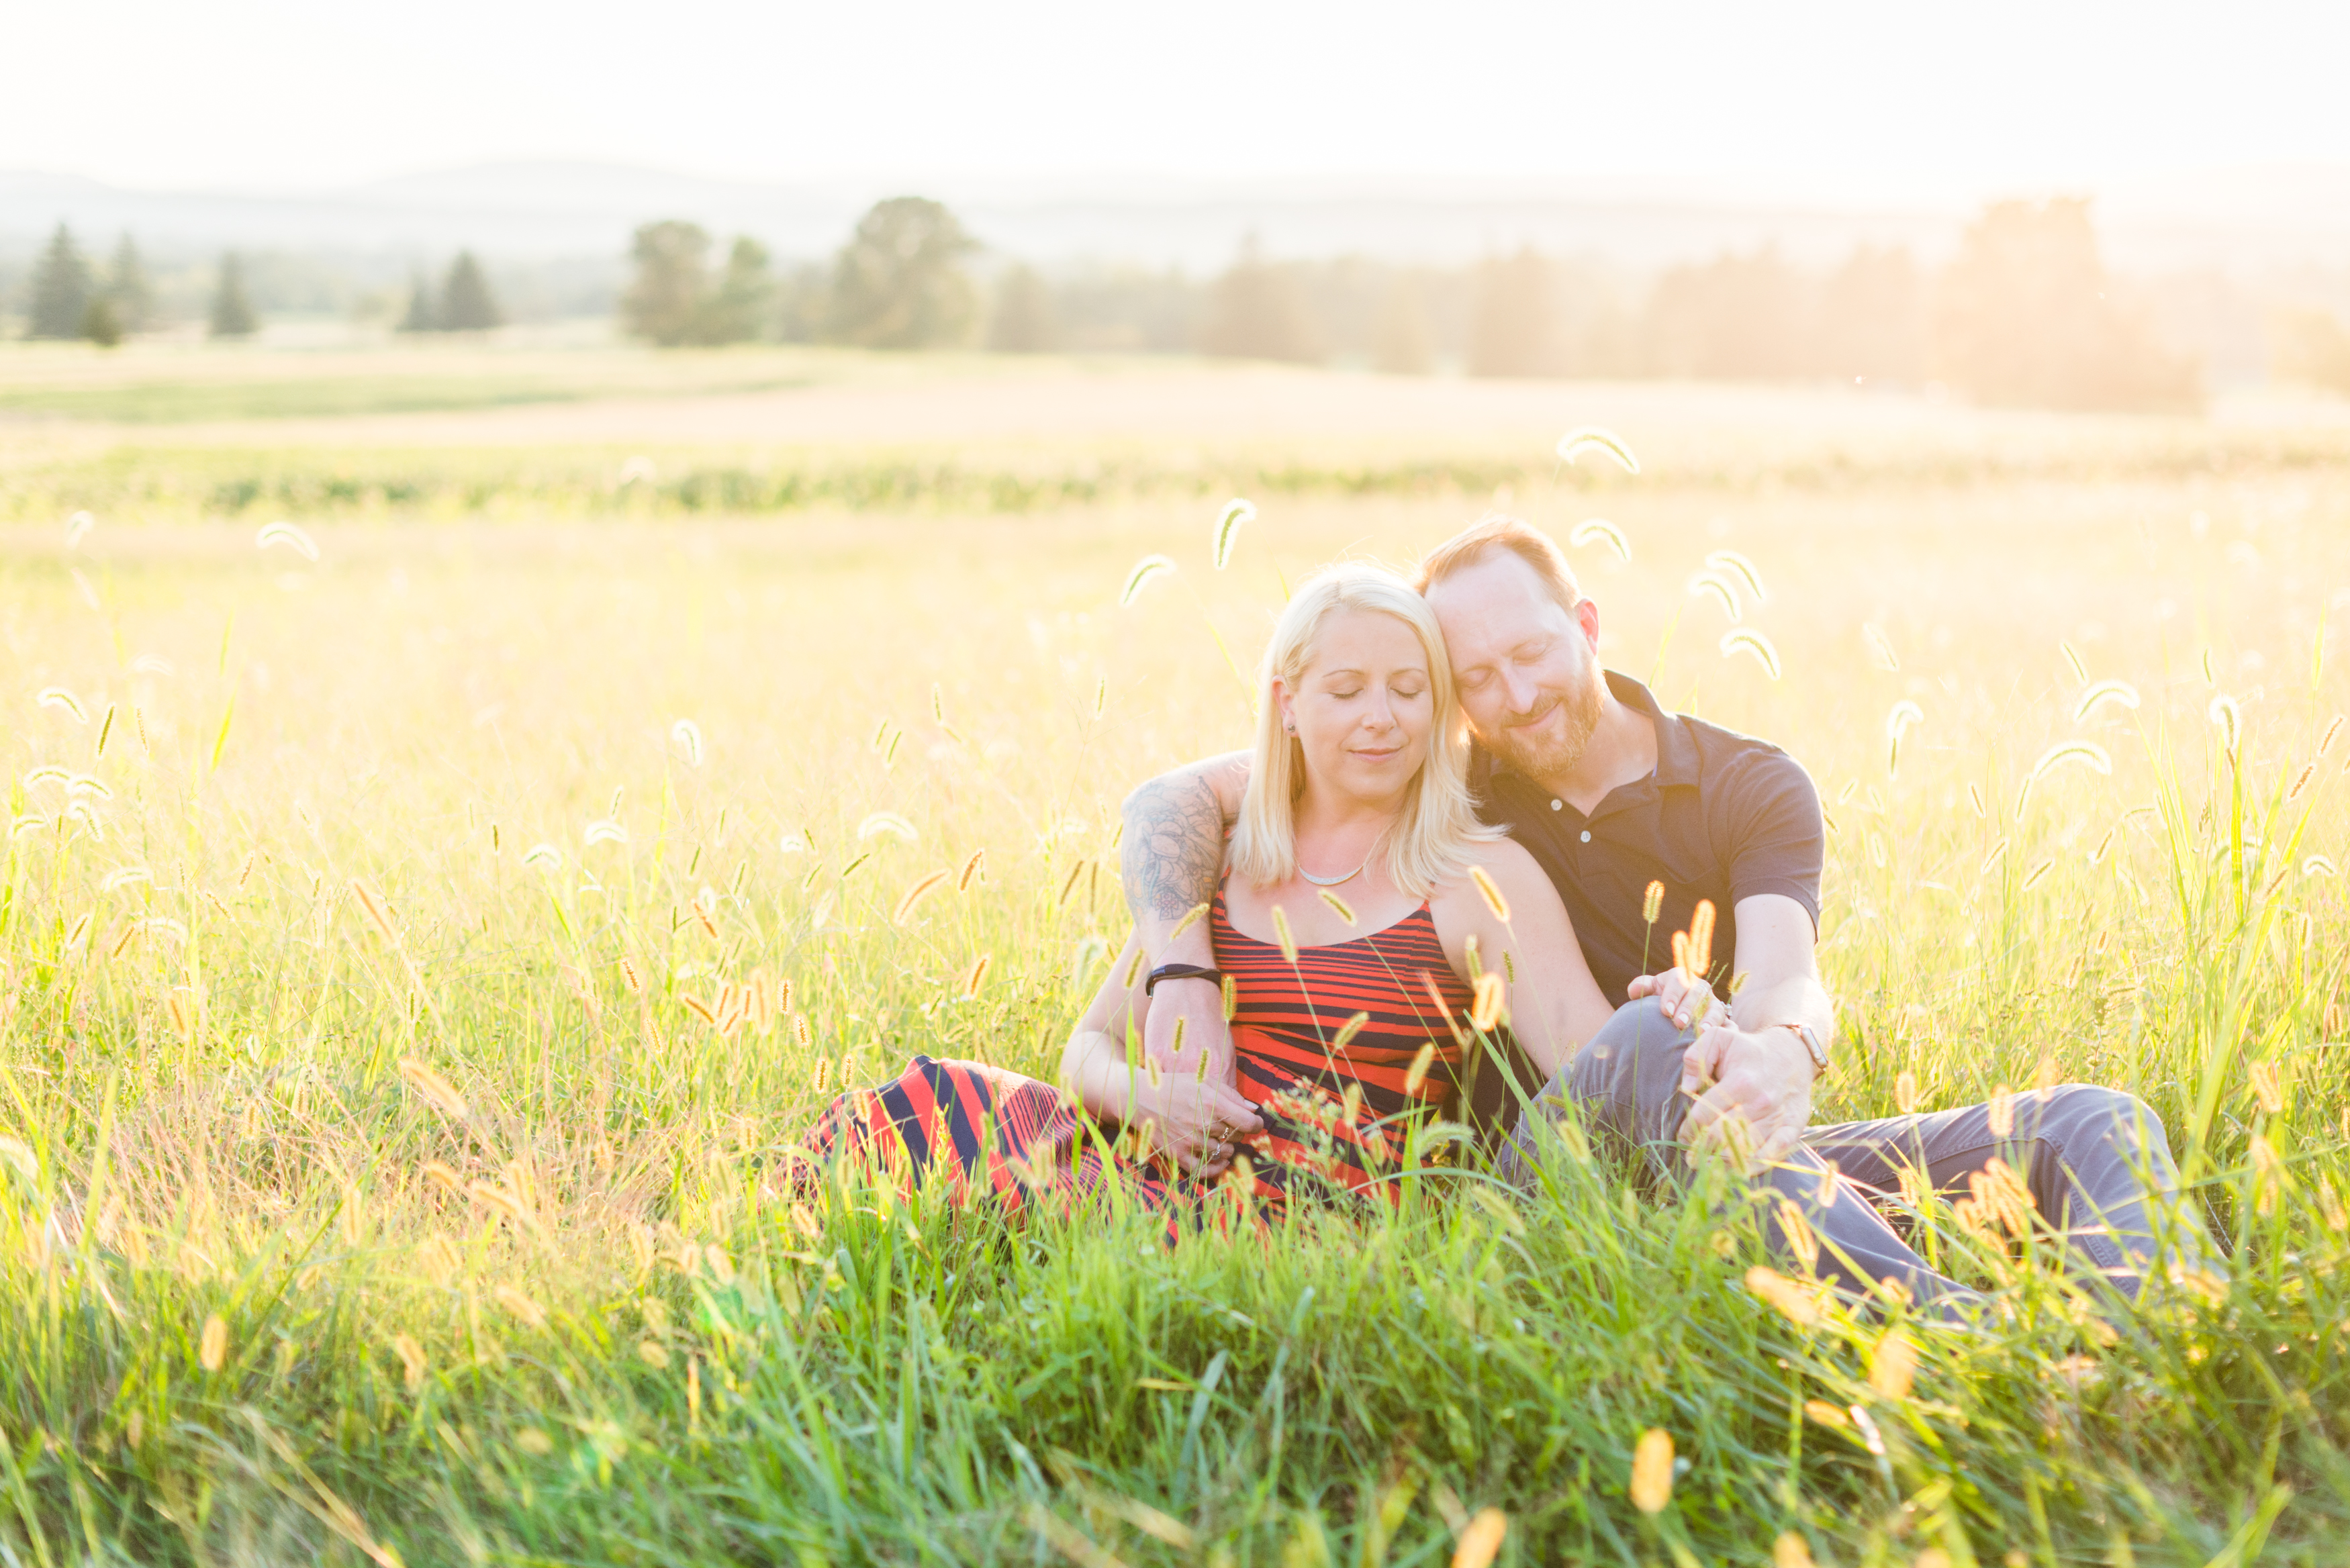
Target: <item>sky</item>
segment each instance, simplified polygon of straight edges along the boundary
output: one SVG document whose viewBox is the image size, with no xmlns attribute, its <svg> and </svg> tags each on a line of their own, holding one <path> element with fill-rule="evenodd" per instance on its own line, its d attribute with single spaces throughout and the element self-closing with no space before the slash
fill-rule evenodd
<svg viewBox="0 0 2350 1568">
<path fill-rule="evenodd" d="M 513 4 L 506 0 L 404 0 L 398 5 L 285 0 L 92 0 L 10 8 L 8 89 L 0 95 L 0 168 L 80 174 L 130 187 L 291 193 L 507 158 L 606 160 L 723 177 L 783 182 L 906 175 L 1048 182 L 1118 173 L 1211 181 L 1329 176 L 1729 192 L 1774 198 L 1909 202 L 2073 188 L 2248 165 L 2350 163 L 2343 62 L 2350 59 L 2350 3 L 2234 0 L 2230 5 L 1820 2 L 1534 5 L 1461 0 L 1410 5 L 1214 0 L 1149 7 L 1095 0 L 915 0 Z"/>
</svg>

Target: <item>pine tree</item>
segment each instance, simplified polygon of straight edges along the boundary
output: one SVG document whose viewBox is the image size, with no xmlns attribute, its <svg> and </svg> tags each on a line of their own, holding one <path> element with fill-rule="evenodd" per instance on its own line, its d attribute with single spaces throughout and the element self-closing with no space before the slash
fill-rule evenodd
<svg viewBox="0 0 2350 1568">
<path fill-rule="evenodd" d="M 210 334 L 214 337 L 248 337 L 258 330 L 259 321 L 244 286 L 241 261 L 234 252 L 224 254 L 218 283 L 210 311 Z"/>
<path fill-rule="evenodd" d="M 430 280 L 420 268 L 413 274 L 411 293 L 407 310 L 397 329 L 403 333 L 416 333 L 439 330 L 439 317 L 435 309 Z"/>
<path fill-rule="evenodd" d="M 102 348 L 110 348 L 119 346 L 124 334 L 120 321 L 109 296 L 102 291 L 90 295 L 84 312 L 80 335 Z"/>
<path fill-rule="evenodd" d="M 710 241 L 707 233 L 691 223 L 671 220 L 639 225 L 632 242 L 637 272 L 619 306 L 628 331 L 660 346 L 671 347 L 693 341 L 700 326 L 707 286 L 705 259 Z"/>
<path fill-rule="evenodd" d="M 461 252 L 452 265 L 442 287 L 438 316 L 440 329 L 450 331 L 484 331 L 503 325 L 503 318 L 480 265 L 471 252 Z"/>
<path fill-rule="evenodd" d="M 145 329 L 153 323 L 153 294 L 143 266 L 143 260 L 127 231 L 120 238 L 111 265 L 106 294 L 116 322 L 121 333 L 135 333 Z"/>
<path fill-rule="evenodd" d="M 88 267 L 74 244 L 67 226 L 61 223 L 34 269 L 27 337 L 68 340 L 81 337 L 91 289 Z"/>
</svg>

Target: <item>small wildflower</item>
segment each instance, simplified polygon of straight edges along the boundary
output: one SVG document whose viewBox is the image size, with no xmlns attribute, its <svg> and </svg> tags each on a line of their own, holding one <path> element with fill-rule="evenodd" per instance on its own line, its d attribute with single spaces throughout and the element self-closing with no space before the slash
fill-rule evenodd
<svg viewBox="0 0 2350 1568">
<path fill-rule="evenodd" d="M 1649 1428 L 1642 1433 L 1636 1445 L 1628 1497 L 1639 1511 L 1652 1515 L 1661 1512 L 1669 1503 L 1673 1482 L 1674 1446 L 1670 1435 L 1661 1428 Z"/>
</svg>

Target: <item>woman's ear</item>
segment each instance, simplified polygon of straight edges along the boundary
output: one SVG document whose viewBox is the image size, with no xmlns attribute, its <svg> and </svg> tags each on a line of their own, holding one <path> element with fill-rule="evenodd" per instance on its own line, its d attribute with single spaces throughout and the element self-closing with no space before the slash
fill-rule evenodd
<svg viewBox="0 0 2350 1568">
<path fill-rule="evenodd" d="M 1284 681 L 1277 678 L 1273 681 L 1271 693 L 1275 711 L 1284 732 L 1291 736 L 1296 735 L 1293 697 Z"/>
</svg>

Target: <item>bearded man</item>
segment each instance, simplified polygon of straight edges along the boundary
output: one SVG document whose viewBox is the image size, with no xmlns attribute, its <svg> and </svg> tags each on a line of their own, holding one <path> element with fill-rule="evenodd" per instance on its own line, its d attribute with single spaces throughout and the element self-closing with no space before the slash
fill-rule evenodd
<svg viewBox="0 0 2350 1568">
<path fill-rule="evenodd" d="M 1537 1107 L 1579 1104 L 1603 1131 L 1642 1153 L 1653 1176 L 1678 1180 L 1690 1146 L 1725 1146 L 1762 1187 L 1768 1240 L 1852 1295 L 1909 1299 L 1941 1318 L 1969 1318 L 1981 1297 L 1928 1267 L 1879 1212 L 1907 1167 L 1945 1196 L 2019 1179 L 2038 1223 L 2063 1244 L 2071 1272 L 2111 1308 L 2136 1300 L 2160 1254 L 2180 1271 L 2207 1268 L 2195 1225 L 2177 1210 L 2178 1176 L 2160 1122 L 2135 1096 L 2094 1085 L 2064 1084 L 1992 1105 L 1815 1127 L 1809 1123 L 1814 1083 L 1832 1067 L 1835 1021 L 1815 956 L 1825 840 L 1818 795 L 1800 763 L 1770 743 L 1662 709 L 1641 682 L 1599 665 L 1600 613 L 1552 540 L 1522 520 L 1491 516 L 1441 545 L 1421 561 L 1418 584 L 1436 615 L 1475 743 L 1471 773 L 1486 820 L 1507 827 L 1555 883 L 1595 978 L 1620 1011 L 1534 1099 Z M 1212 898 L 1222 871 L 1224 836 L 1246 787 L 1247 753 L 1203 761 L 1149 781 L 1126 801 L 1121 869 L 1125 895 L 1152 965 L 1212 966 L 1205 922 L 1184 918 Z M 1192 1043 L 1222 1038 L 1220 998 L 1211 986 L 1170 986 L 1147 1022 L 1145 1053 L 1169 1057 L 1180 1022 Z M 1717 913 L 1705 981 L 1731 998 L 1714 1007 L 1656 979 L 1701 902 Z M 1549 1116 L 1521 1117 L 1496 1164 L 1528 1183 L 1560 1147 Z"/>
</svg>

